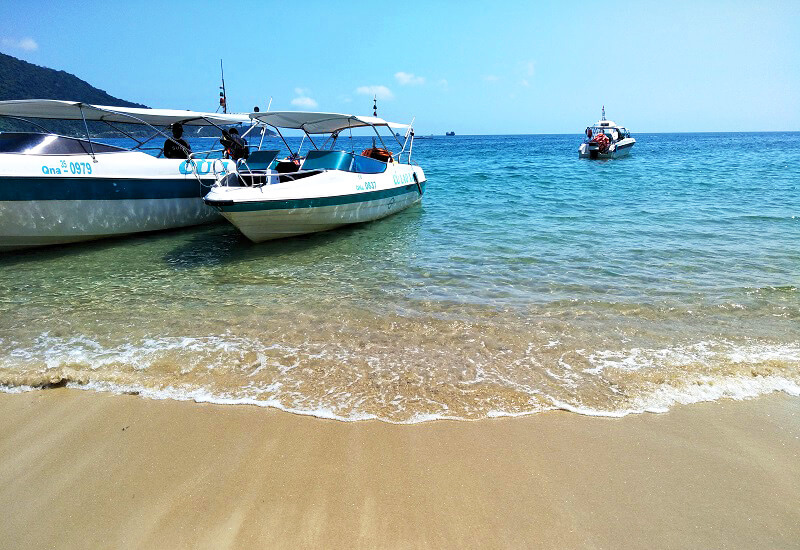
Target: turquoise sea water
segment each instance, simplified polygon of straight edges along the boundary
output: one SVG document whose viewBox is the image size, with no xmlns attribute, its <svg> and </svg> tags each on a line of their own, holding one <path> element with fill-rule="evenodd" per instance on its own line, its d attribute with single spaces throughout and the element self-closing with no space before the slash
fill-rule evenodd
<svg viewBox="0 0 800 550">
<path fill-rule="evenodd" d="M 414 158 L 425 170 L 429 186 L 422 204 L 380 221 L 287 240 L 254 245 L 225 223 L 184 230 L 11 254 L 0 257 L 0 383 L 11 392 L 65 380 L 71 386 L 102 390 L 137 392 L 146 396 L 267 405 L 302 413 L 352 420 L 374 417 L 402 423 L 442 417 L 470 419 L 531 413 L 556 408 L 607 415 L 666 410 L 674 404 L 779 391 L 800 395 L 800 133 L 752 134 L 633 134 L 638 141 L 630 157 L 608 161 L 578 159 L 579 136 L 444 136 L 415 141 Z"/>
</svg>

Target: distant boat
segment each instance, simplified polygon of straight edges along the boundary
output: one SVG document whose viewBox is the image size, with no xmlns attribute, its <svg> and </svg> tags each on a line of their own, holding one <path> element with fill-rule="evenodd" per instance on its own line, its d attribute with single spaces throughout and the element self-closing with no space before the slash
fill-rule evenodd
<svg viewBox="0 0 800 550">
<path fill-rule="evenodd" d="M 630 134 L 628 130 L 605 118 L 605 111 L 603 106 L 601 120 L 594 125 L 585 129 L 586 138 L 579 148 L 579 158 L 602 159 L 615 158 L 628 155 L 636 141 Z"/>
<path fill-rule="evenodd" d="M 445 136 L 455 136 L 455 132 L 454 131 L 453 131 L 446 132 Z"/>
</svg>

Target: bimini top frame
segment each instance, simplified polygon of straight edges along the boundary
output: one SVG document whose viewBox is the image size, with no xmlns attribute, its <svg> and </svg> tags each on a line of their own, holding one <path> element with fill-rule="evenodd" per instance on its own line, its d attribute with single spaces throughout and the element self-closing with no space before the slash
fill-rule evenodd
<svg viewBox="0 0 800 550">
<path fill-rule="evenodd" d="M 167 126 L 177 123 L 190 126 L 214 126 L 252 123 L 252 119 L 246 114 L 231 114 L 163 109 L 135 108 L 95 105 L 81 102 L 44 99 L 0 101 L 0 117 L 4 116 L 24 120 L 28 118 L 40 119 L 83 120 L 90 149 L 93 145 L 86 121 L 102 121 L 138 143 L 137 149 L 159 135 L 168 139 L 173 139 L 154 126 Z M 138 124 L 148 126 L 156 132 L 152 137 L 142 141 L 112 124 L 113 123 Z M 93 149 L 90 154 L 94 158 Z"/>
<path fill-rule="evenodd" d="M 12 100 L 0 101 L 0 116 L 14 116 L 22 118 L 39 118 L 69 120 L 88 120 L 109 122 L 167 126 L 174 123 L 192 126 L 224 125 L 249 123 L 251 119 L 247 114 L 229 114 L 163 109 L 135 108 L 95 105 L 82 102 L 40 99 Z"/>
<path fill-rule="evenodd" d="M 410 125 L 389 122 L 377 117 L 332 113 L 288 111 L 276 111 L 272 112 L 256 112 L 250 113 L 249 117 L 276 128 L 293 129 L 299 129 L 309 134 L 329 134 L 350 128 L 384 126 L 394 129 L 408 129 Z"/>
<path fill-rule="evenodd" d="M 402 148 L 398 156 L 402 155 L 410 138 L 411 142 L 408 152 L 410 164 L 411 147 L 413 147 L 413 130 L 412 125 L 390 122 L 377 117 L 335 113 L 291 111 L 275 111 L 273 112 L 252 112 L 249 116 L 253 120 L 275 128 L 284 143 L 292 154 L 294 154 L 281 133 L 280 129 L 298 129 L 303 131 L 315 149 L 319 149 L 313 139 L 311 134 L 329 134 L 332 139 L 331 147 L 332 149 L 340 133 L 344 130 L 351 130 L 355 128 L 371 127 L 386 149 L 382 135 L 378 132 L 377 127 L 386 127 L 390 129 L 393 137 Z M 398 140 L 394 130 L 405 130 L 404 142 Z"/>
</svg>

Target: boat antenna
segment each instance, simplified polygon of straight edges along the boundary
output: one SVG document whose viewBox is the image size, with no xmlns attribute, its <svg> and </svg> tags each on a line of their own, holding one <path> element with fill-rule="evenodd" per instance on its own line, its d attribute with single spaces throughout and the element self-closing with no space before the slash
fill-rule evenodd
<svg viewBox="0 0 800 550">
<path fill-rule="evenodd" d="M 604 105 L 602 107 L 602 111 L 601 120 L 606 120 Z"/>
<path fill-rule="evenodd" d="M 223 113 L 227 113 L 227 101 L 225 85 L 224 76 L 223 60 L 221 58 L 220 60 L 221 76 L 221 80 L 222 84 L 220 87 L 220 96 L 219 103 Z"/>
<path fill-rule="evenodd" d="M 376 117 L 377 117 L 377 100 L 376 95 L 374 95 L 373 116 Z"/>
</svg>

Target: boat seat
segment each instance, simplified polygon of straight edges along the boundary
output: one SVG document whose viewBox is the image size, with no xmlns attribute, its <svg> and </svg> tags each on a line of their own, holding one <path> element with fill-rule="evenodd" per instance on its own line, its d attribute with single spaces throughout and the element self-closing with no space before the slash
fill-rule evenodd
<svg viewBox="0 0 800 550">
<path fill-rule="evenodd" d="M 268 169 L 279 153 L 279 150 L 257 150 L 251 152 L 247 158 L 245 166 L 251 170 L 249 171 L 259 171 Z"/>
<path fill-rule="evenodd" d="M 372 147 L 364 150 L 361 154 L 362 156 L 378 160 L 384 162 L 391 162 L 393 154 L 389 150 L 382 148 Z"/>
</svg>

